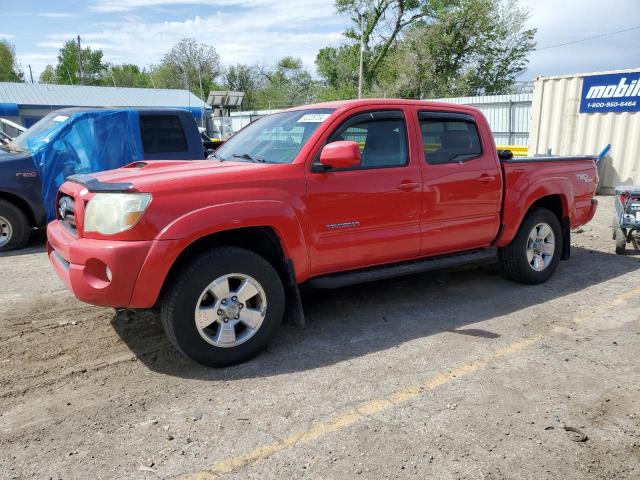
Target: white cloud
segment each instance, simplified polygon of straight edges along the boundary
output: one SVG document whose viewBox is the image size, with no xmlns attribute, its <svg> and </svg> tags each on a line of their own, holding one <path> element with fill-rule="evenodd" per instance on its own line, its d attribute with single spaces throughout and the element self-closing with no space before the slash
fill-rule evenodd
<svg viewBox="0 0 640 480">
<path fill-rule="evenodd" d="M 36 15 L 41 17 L 50 18 L 60 18 L 58 19 L 72 18 L 76 17 L 79 15 L 73 13 L 59 12 L 40 12 L 36 13 Z"/>
<path fill-rule="evenodd" d="M 536 37 L 538 47 L 542 48 L 582 39 L 635 26 L 640 23 L 640 2 L 636 0 L 608 0 L 606 4 L 598 1 L 587 2 L 583 0 L 520 0 L 520 4 L 532 10 L 528 25 L 538 29 Z M 640 41 L 640 29 L 563 46 L 539 50 L 531 54 L 529 68 L 523 77 L 530 79 L 540 75 L 548 75 L 582 73 L 640 66 L 640 62 L 635 47 Z"/>
<path fill-rule="evenodd" d="M 68 40 L 73 37 L 69 37 L 62 41 L 56 41 L 40 42 L 35 45 L 45 48 L 50 48 L 58 50 L 63 46 L 64 42 Z M 92 49 L 108 49 L 113 47 L 113 45 L 105 43 L 93 42 L 82 42 L 82 47 L 89 47 Z"/>
<path fill-rule="evenodd" d="M 196 15 L 182 21 L 149 22 L 137 15 L 124 16 L 119 23 L 102 24 L 101 28 L 94 27 L 85 31 L 61 33 L 49 36 L 47 40 L 37 45 L 44 47 L 54 47 L 80 33 L 84 43 L 90 46 L 103 49 L 105 61 L 134 63 L 143 66 L 159 62 L 164 54 L 182 37 L 194 37 L 197 41 L 215 46 L 224 64 L 265 62 L 269 64 L 286 55 L 300 57 L 309 68 L 313 69 L 315 56 L 319 48 L 340 42 L 345 20 L 336 16 L 333 5 L 325 0 L 307 0 L 303 5 L 297 4 L 294 8 L 289 0 L 222 0 L 214 3 L 252 4 L 254 8 L 231 11 L 215 11 L 211 15 L 201 16 Z M 143 6 L 173 3 L 203 3 L 196 0 L 180 2 L 176 0 L 136 0 L 132 1 L 100 0 L 94 6 L 115 8 L 120 5 Z"/>
<path fill-rule="evenodd" d="M 333 0 L 92 0 L 82 4 L 86 11 L 57 7 L 55 11 L 35 12 L 31 14 L 61 20 L 49 23 L 56 26 L 46 30 L 57 34 L 39 33 L 38 43 L 31 44 L 32 50 L 22 47 L 23 35 L 10 30 L 14 35 L 0 33 L 0 38 L 10 39 L 17 44 L 19 59 L 24 66 L 31 62 L 35 71 L 41 70 L 48 63 L 55 63 L 57 52 L 48 50 L 58 49 L 64 42 L 80 34 L 85 45 L 103 49 L 106 61 L 134 63 L 143 66 L 159 62 L 166 51 L 183 37 L 194 37 L 197 41 L 215 46 L 224 64 L 260 62 L 270 64 L 282 56 L 291 55 L 302 58 L 308 68 L 313 70 L 316 53 L 321 47 L 340 44 L 348 20 L 336 15 Z M 540 48 L 637 25 L 640 18 L 640 0 L 537 0 L 519 0 L 519 4 L 532 10 L 529 26 L 538 28 L 537 41 Z M 551 75 L 640 66 L 636 48 L 640 41 L 640 30 L 531 53 L 529 68 L 521 79 L 530 79 L 538 75 Z M 169 6 L 189 7 L 192 14 L 175 21 L 150 21 L 149 8 Z M 86 14 L 93 11 L 80 22 L 70 17 Z"/>
<path fill-rule="evenodd" d="M 143 8 L 167 6 L 186 5 L 237 6 L 251 7 L 262 6 L 267 6 L 273 3 L 266 0 L 95 0 L 93 5 L 88 8 L 93 11 L 105 13 L 130 11 Z M 332 6 L 330 2 L 326 2 Z"/>
</svg>

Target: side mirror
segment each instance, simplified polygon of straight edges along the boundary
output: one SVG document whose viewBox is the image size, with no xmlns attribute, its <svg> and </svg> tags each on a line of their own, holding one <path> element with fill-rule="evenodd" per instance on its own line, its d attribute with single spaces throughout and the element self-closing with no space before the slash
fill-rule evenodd
<svg viewBox="0 0 640 480">
<path fill-rule="evenodd" d="M 508 150 L 503 150 L 499 149 L 498 152 L 498 156 L 500 160 L 509 160 L 513 158 L 513 155 L 512 151 Z"/>
<path fill-rule="evenodd" d="M 326 169 L 341 168 L 349 168 L 359 166 L 361 161 L 361 156 L 358 143 L 353 141 L 337 141 L 325 145 L 321 152 L 319 162 L 321 167 Z"/>
</svg>

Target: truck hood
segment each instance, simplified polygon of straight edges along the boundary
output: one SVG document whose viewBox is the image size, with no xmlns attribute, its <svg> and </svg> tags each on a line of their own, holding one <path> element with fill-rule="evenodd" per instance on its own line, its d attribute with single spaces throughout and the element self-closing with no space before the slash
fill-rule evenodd
<svg viewBox="0 0 640 480">
<path fill-rule="evenodd" d="M 241 170 L 244 174 L 257 169 L 265 168 L 266 164 L 258 164 L 246 162 L 228 161 L 221 162 L 216 160 L 191 160 L 189 161 L 139 161 L 121 168 L 89 175 L 92 178 L 103 184 L 114 184 L 129 185 L 130 190 L 145 191 L 153 185 L 168 184 L 177 185 L 181 180 L 189 178 L 193 184 L 194 179 L 201 178 L 204 183 L 211 184 L 213 180 L 212 175 L 217 179 L 223 174 L 232 174 Z"/>
<path fill-rule="evenodd" d="M 5 150 L 0 150 L 0 178 L 16 177 L 16 174 L 28 174 L 28 176 L 35 176 L 37 169 L 33 162 L 30 152 L 8 152 Z"/>
<path fill-rule="evenodd" d="M 0 149 L 0 160 L 3 166 L 7 164 L 5 162 L 16 160 L 21 160 L 27 158 L 31 156 L 31 152 L 11 152 L 4 149 Z"/>
</svg>

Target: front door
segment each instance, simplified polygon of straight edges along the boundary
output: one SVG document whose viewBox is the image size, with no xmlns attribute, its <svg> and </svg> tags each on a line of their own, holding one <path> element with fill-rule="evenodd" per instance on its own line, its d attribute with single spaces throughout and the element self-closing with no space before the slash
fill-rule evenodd
<svg viewBox="0 0 640 480">
<path fill-rule="evenodd" d="M 308 202 L 312 236 L 311 265 L 314 274 L 346 270 L 416 257 L 419 253 L 420 237 L 421 171 L 417 159 L 411 158 L 404 114 L 401 110 L 362 111 L 345 119 L 330 135 L 327 141 L 350 140 L 360 144 L 362 158 L 360 165 L 356 168 L 318 172 L 309 171 L 307 175 Z"/>
<path fill-rule="evenodd" d="M 469 114 L 438 112 L 418 112 L 422 137 L 423 163 L 422 241 L 421 254 L 425 256 L 447 253 L 489 246 L 495 239 L 499 230 L 502 187 L 502 177 L 490 131 L 480 131 L 474 117 Z"/>
</svg>

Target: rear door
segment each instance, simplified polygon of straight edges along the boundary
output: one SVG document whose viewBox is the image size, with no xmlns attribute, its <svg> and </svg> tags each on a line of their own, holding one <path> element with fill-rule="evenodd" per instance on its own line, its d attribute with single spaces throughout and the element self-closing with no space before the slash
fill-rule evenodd
<svg viewBox="0 0 640 480">
<path fill-rule="evenodd" d="M 423 188 L 421 231 L 421 255 L 434 255 L 487 246 L 493 242 L 499 230 L 502 186 L 502 174 L 497 161 L 495 148 L 490 132 L 479 129 L 480 124 L 471 114 L 440 111 L 419 111 L 418 116 L 422 140 Z"/>
<path fill-rule="evenodd" d="M 420 236 L 421 172 L 416 147 L 411 154 L 405 115 L 402 109 L 390 110 L 365 110 L 349 115 L 330 133 L 326 143 L 341 140 L 357 141 L 360 145 L 362 156 L 361 164 L 357 168 L 314 172 L 310 166 L 307 175 L 308 202 L 312 240 L 310 255 L 312 270 L 315 274 L 358 268 L 415 257 L 419 254 Z M 319 158 L 319 150 L 314 158 Z"/>
</svg>

